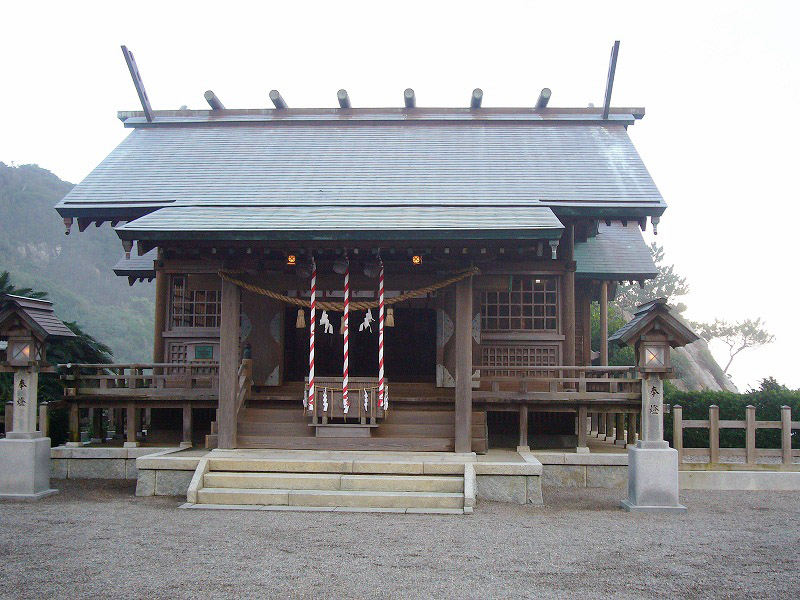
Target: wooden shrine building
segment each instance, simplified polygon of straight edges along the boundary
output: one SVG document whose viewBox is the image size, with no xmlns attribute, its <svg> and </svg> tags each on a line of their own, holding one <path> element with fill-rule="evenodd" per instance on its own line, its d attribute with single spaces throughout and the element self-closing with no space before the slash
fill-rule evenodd
<svg viewBox="0 0 800 600">
<path fill-rule="evenodd" d="M 120 112 L 119 117 L 131 134 L 55 207 L 68 227 L 112 224 L 126 252 L 114 272 L 131 280 L 156 280 L 153 363 L 135 365 L 71 365 L 65 372 L 75 425 L 80 408 L 117 408 L 132 443 L 141 433 L 144 409 L 149 409 L 149 431 L 174 428 L 187 444 L 203 433 L 207 444 L 223 448 L 376 449 L 481 452 L 510 433 L 513 446 L 560 439 L 585 448 L 587 428 L 609 429 L 627 416 L 631 430 L 641 403 L 640 383 L 631 368 L 607 366 L 606 343 L 592 362 L 589 305 L 599 300 L 604 319 L 618 282 L 653 278 L 657 272 L 639 230 L 657 223 L 666 206 L 626 131 L 645 114 L 642 108 L 548 108 L 549 89 L 533 108 L 482 108 L 478 89 L 466 108 L 421 108 L 407 89 L 403 108 L 352 108 L 344 90 L 339 93 L 340 109 L 294 109 L 273 91 L 274 109 L 227 110 L 213 93 L 206 93 L 211 109 Z"/>
</svg>

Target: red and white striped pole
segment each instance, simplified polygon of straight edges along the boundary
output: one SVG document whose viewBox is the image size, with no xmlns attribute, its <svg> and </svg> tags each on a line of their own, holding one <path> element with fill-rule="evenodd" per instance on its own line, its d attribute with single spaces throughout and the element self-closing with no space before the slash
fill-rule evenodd
<svg viewBox="0 0 800 600">
<path fill-rule="evenodd" d="M 385 388 L 384 367 L 384 321 L 385 317 L 384 292 L 384 264 L 379 257 L 380 262 L 379 283 L 379 350 L 378 397 L 378 406 L 385 409 L 384 392 Z"/>
<path fill-rule="evenodd" d="M 317 275 L 316 264 L 312 255 L 311 264 L 312 269 L 311 282 L 310 319 L 310 339 L 309 362 L 309 390 L 307 406 L 310 413 L 314 415 L 315 389 L 315 376 L 314 372 L 315 350 L 316 305 L 316 279 Z"/>
<path fill-rule="evenodd" d="M 343 324 L 343 345 L 344 349 L 343 356 L 343 390 L 342 394 L 343 406 L 343 411 L 346 416 L 350 407 L 348 395 L 349 380 L 348 376 L 349 368 L 349 313 L 350 295 L 349 272 L 349 260 L 345 254 L 345 260 L 347 264 L 344 276 L 344 301 Z"/>
</svg>

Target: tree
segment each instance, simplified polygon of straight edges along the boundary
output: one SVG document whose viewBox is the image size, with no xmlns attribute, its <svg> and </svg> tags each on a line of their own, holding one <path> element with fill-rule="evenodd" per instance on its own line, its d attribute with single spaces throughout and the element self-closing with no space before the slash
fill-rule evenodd
<svg viewBox="0 0 800 600">
<path fill-rule="evenodd" d="M 641 286 L 637 283 L 620 285 L 618 292 L 616 302 L 624 310 L 631 312 L 639 305 L 664 296 L 677 312 L 682 312 L 686 309 L 686 305 L 680 302 L 675 303 L 675 299 L 689 293 L 689 286 L 686 279 L 675 272 L 674 265 L 664 265 L 664 248 L 653 242 L 649 247 L 658 272 L 657 278 L 645 281 Z"/>
<path fill-rule="evenodd" d="M 765 325 L 760 318 L 730 323 L 724 320 L 717 319 L 712 323 L 692 323 L 697 333 L 707 341 L 718 339 L 727 345 L 729 349 L 729 361 L 722 371 L 726 374 L 735 357 L 742 351 L 748 348 L 755 348 L 772 343 L 776 337 L 767 331 Z"/>
<path fill-rule="evenodd" d="M 22 296 L 39 299 L 44 299 L 48 296 L 46 292 L 35 291 L 30 288 L 15 288 L 12 283 L 10 275 L 8 271 L 0 272 L 0 296 L 7 294 Z"/>
</svg>

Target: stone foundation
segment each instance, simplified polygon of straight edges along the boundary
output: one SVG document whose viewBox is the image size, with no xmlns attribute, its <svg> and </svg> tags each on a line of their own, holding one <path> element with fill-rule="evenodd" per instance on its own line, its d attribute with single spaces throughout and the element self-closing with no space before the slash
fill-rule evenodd
<svg viewBox="0 0 800 600">
<path fill-rule="evenodd" d="M 179 451 L 179 448 L 119 448 L 71 447 L 59 446 L 50 450 L 50 476 L 55 479 L 137 479 L 136 459 L 144 455 L 160 454 Z"/>
</svg>

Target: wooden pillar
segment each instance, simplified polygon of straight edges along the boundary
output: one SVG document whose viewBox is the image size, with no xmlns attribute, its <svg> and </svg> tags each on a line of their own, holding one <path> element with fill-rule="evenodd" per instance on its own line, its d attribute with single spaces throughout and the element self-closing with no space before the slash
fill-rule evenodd
<svg viewBox="0 0 800 600">
<path fill-rule="evenodd" d="M 616 435 L 615 444 L 623 446 L 626 445 L 625 434 L 625 413 L 619 411 L 616 415 Z"/>
<path fill-rule="evenodd" d="M 576 353 L 575 345 L 576 337 L 575 278 L 574 249 L 574 224 L 568 223 L 561 240 L 564 245 L 564 258 L 567 263 L 567 268 L 563 278 L 563 288 L 564 333 L 565 337 L 564 346 L 564 355 L 561 362 L 565 365 L 575 365 Z"/>
<path fill-rule="evenodd" d="M 138 410 L 132 403 L 126 406 L 126 440 L 124 444 L 125 447 L 136 447 L 140 444 L 137 440 L 138 426 Z"/>
<path fill-rule="evenodd" d="M 168 282 L 169 278 L 166 272 L 161 268 L 156 269 L 156 290 L 155 297 L 154 330 L 153 363 L 160 363 L 166 362 L 164 347 L 164 339 L 163 335 L 167 316 L 168 296 Z"/>
<path fill-rule="evenodd" d="M 709 405 L 709 435 L 710 457 L 710 463 L 719 463 L 719 407 L 716 405 Z"/>
<path fill-rule="evenodd" d="M 628 415 L 627 441 L 627 445 L 630 446 L 635 445 L 637 441 L 637 414 L 634 412 L 629 412 Z"/>
<path fill-rule="evenodd" d="M 679 465 L 682 464 L 684 455 L 683 448 L 683 440 L 682 407 L 676 404 L 673 408 L 673 448 L 678 452 L 678 461 Z"/>
<path fill-rule="evenodd" d="M 600 307 L 600 364 L 604 366 L 608 366 L 608 281 L 601 282 L 599 303 Z"/>
<path fill-rule="evenodd" d="M 103 418 L 103 409 L 99 407 L 90 408 L 90 421 L 92 425 L 92 432 L 93 434 L 92 441 L 97 440 L 101 442 L 105 442 L 105 436 Z"/>
<path fill-rule="evenodd" d="M 746 405 L 746 464 L 756 464 L 756 424 L 755 405 Z"/>
<path fill-rule="evenodd" d="M 39 430 L 44 437 L 49 437 L 49 418 L 48 403 L 44 402 L 39 405 Z"/>
<path fill-rule="evenodd" d="M 606 420 L 606 433 L 605 440 L 614 442 L 615 438 L 614 434 L 615 420 L 615 413 L 609 412 L 605 414 Z"/>
<path fill-rule="evenodd" d="M 587 406 L 579 406 L 578 411 L 577 443 L 577 453 L 588 453 L 589 451 L 587 443 Z"/>
<path fill-rule="evenodd" d="M 791 407 L 786 405 L 781 407 L 781 428 L 782 450 L 782 464 L 792 464 L 791 431 Z"/>
<path fill-rule="evenodd" d="M 595 437 L 598 435 L 599 427 L 600 413 L 592 412 L 590 417 L 591 421 L 590 431 L 590 435 Z"/>
<path fill-rule="evenodd" d="M 223 279 L 222 284 L 221 305 L 220 350 L 219 385 L 218 432 L 218 448 L 225 449 L 235 448 L 237 422 L 236 405 L 238 380 L 240 333 L 240 302 L 241 296 L 240 289 L 235 284 Z"/>
<path fill-rule="evenodd" d="M 472 321 L 472 277 L 459 281 L 456 285 L 456 308 L 455 331 L 456 356 L 455 377 L 455 452 L 460 453 L 472 452 Z"/>
<path fill-rule="evenodd" d="M 597 428 L 598 438 L 603 439 L 605 438 L 607 421 L 605 413 L 598 413 L 598 424 Z"/>
<path fill-rule="evenodd" d="M 528 439 L 528 406 L 525 404 L 520 404 L 519 409 L 519 448 L 529 448 Z"/>
<path fill-rule="evenodd" d="M 193 433 L 192 410 L 191 404 L 187 403 L 183 405 L 183 433 L 181 447 L 192 447 Z"/>
<path fill-rule="evenodd" d="M 69 441 L 73 443 L 80 443 L 80 410 L 77 402 L 72 402 L 69 406 Z"/>
</svg>

